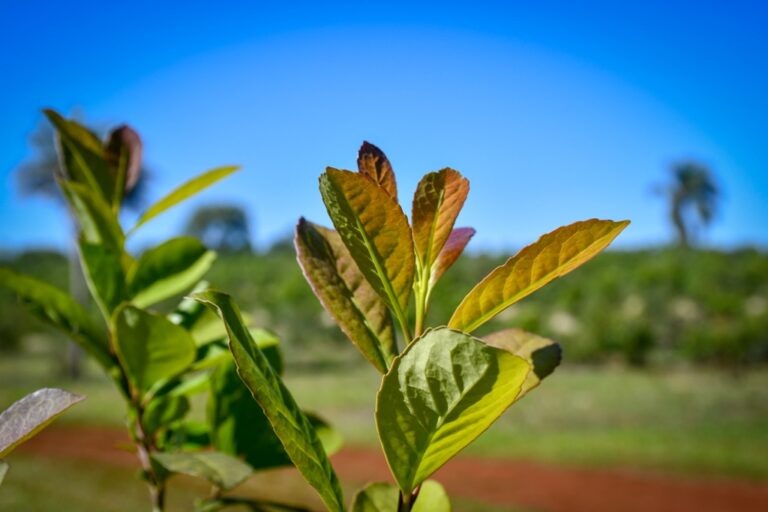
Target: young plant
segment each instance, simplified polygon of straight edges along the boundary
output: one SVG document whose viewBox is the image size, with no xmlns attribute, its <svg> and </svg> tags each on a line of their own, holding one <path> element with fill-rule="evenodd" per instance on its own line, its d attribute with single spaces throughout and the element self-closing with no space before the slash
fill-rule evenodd
<svg viewBox="0 0 768 512">
<path fill-rule="evenodd" d="M 22 398 L 0 413 L 0 485 L 10 467 L 4 460 L 17 446 L 35 435 L 68 409 L 85 398 L 57 388 L 42 388 Z"/>
<path fill-rule="evenodd" d="M 328 168 L 320 177 L 320 192 L 336 231 L 300 219 L 296 230 L 295 243 L 300 266 L 318 299 L 359 351 L 383 376 L 376 400 L 375 424 L 387 461 L 398 489 L 386 484 L 370 484 L 354 497 L 353 511 L 449 510 L 450 506 L 440 486 L 426 479 L 488 428 L 510 406 L 538 385 L 561 361 L 561 349 L 557 343 L 518 329 L 509 329 L 479 338 L 471 334 L 505 309 L 560 276 L 566 274 L 602 251 L 630 222 L 592 219 L 571 224 L 546 234 L 493 271 L 466 295 L 445 326 L 426 328 L 425 324 L 431 295 L 440 277 L 455 262 L 473 235 L 473 228 L 453 228 L 468 193 L 470 183 L 458 172 L 449 168 L 427 174 L 419 183 L 414 196 L 410 224 L 399 203 L 393 166 L 381 150 L 365 142 L 358 155 L 358 172 Z M 400 330 L 402 344 L 397 342 L 396 327 Z"/>
<path fill-rule="evenodd" d="M 208 479 L 214 488 L 211 498 L 199 501 L 200 510 L 215 511 L 233 502 L 244 503 L 259 511 L 262 503 L 223 494 L 252 474 L 253 470 L 291 464 L 290 451 L 283 449 L 265 415 L 236 376 L 234 363 L 225 343 L 228 334 L 214 314 L 197 302 L 186 298 L 171 312 L 163 315 L 160 304 L 188 290 L 208 288 L 201 280 L 216 256 L 194 238 L 184 236 L 168 240 L 136 257 L 126 249 L 126 238 L 156 216 L 239 169 L 234 166 L 215 168 L 185 183 L 148 208 L 126 234 L 118 220 L 123 196 L 138 179 L 142 145 L 138 134 L 126 125 L 113 131 L 104 143 L 82 126 L 51 111 L 45 112 L 57 131 L 63 173 L 56 178 L 79 227 L 78 249 L 88 286 L 103 320 L 96 323 L 86 309 L 67 293 L 39 280 L 0 267 L 0 285 L 14 291 L 40 318 L 67 334 L 98 362 L 112 380 L 127 405 L 130 434 L 142 466 L 142 475 L 149 487 L 153 511 L 164 510 L 166 482 L 173 473 L 186 473 Z M 263 358 L 262 363 L 278 378 L 282 366 L 277 337 L 265 330 L 249 328 L 243 323 L 251 344 L 246 350 L 256 350 Z M 339 439 L 322 420 L 297 410 L 317 439 L 326 440 L 328 450 L 339 446 Z M 201 423 L 188 419 L 192 395 L 209 391 L 207 422 Z"/>
</svg>

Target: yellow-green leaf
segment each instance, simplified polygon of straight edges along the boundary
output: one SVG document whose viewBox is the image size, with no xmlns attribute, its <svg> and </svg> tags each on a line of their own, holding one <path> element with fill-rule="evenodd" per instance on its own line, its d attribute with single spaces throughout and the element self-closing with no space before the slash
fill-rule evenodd
<svg viewBox="0 0 768 512">
<path fill-rule="evenodd" d="M 355 495 L 350 512 L 398 512 L 399 491 L 396 486 L 386 483 L 373 483 L 367 485 Z M 411 510 L 413 512 L 451 512 L 451 506 L 448 496 L 441 484 L 433 480 L 427 480 L 422 485 L 417 499 Z"/>
<path fill-rule="evenodd" d="M 105 200 L 97 193 L 92 191 L 84 185 L 66 180 L 60 180 L 59 184 L 78 221 L 83 239 L 90 244 L 105 245 L 115 252 L 122 252 L 124 244 L 125 237 L 115 215 Z"/>
<path fill-rule="evenodd" d="M 532 333 L 516 328 L 510 328 L 484 336 L 483 340 L 489 345 L 515 354 L 527 360 L 532 368 L 523 386 L 522 395 L 539 385 L 541 381 L 555 370 L 562 360 L 562 349 L 558 343 Z"/>
<path fill-rule="evenodd" d="M 396 181 L 393 169 L 386 155 L 376 146 L 365 141 L 362 145 L 358 153 L 357 163 L 359 172 L 372 180 L 397 202 L 397 188 Z"/>
<path fill-rule="evenodd" d="M 464 333 L 446 328 L 439 328 L 427 332 L 408 346 L 394 361 L 390 370 L 385 376 L 377 396 L 376 409 L 376 426 L 388 464 L 401 490 L 407 494 L 486 430 L 519 396 L 530 369 L 529 363 L 519 356 L 493 347 Z"/>
<path fill-rule="evenodd" d="M 347 171 L 328 168 L 320 178 L 320 191 L 329 214 L 343 241 L 360 270 L 376 292 L 383 298 L 391 309 L 407 337 L 409 333 L 406 313 L 415 271 L 415 262 L 411 232 L 407 219 L 401 208 L 385 191 L 364 175 Z"/>
<path fill-rule="evenodd" d="M 381 372 L 385 373 L 397 350 L 390 313 L 382 299 L 367 282 L 336 232 L 311 223 L 302 218 L 297 225 L 295 240 L 298 261 L 314 293 L 345 334 L 365 357 Z"/>
<path fill-rule="evenodd" d="M 217 182 L 241 168 L 238 166 L 227 166 L 213 169 L 202 174 L 186 182 L 149 207 L 140 217 L 136 224 L 131 230 L 131 233 L 153 218 Z"/>
<path fill-rule="evenodd" d="M 471 332 L 511 305 L 555 279 L 573 270 L 596 255 L 608 246 L 629 223 L 629 221 L 616 222 L 608 220 L 590 219 L 559 228 L 543 236 L 535 243 L 526 247 L 502 265 L 496 268 L 469 292 L 454 313 L 448 325 L 453 328 L 467 332 Z"/>
</svg>

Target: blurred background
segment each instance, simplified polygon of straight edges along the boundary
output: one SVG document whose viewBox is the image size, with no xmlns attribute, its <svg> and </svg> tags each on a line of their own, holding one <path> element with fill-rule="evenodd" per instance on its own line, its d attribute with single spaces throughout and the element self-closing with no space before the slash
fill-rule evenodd
<svg viewBox="0 0 768 512">
<path fill-rule="evenodd" d="M 69 289 L 85 286 L 71 262 L 74 228 L 51 176 L 58 166 L 51 127 L 42 120 L 41 107 L 59 109 L 102 134 L 116 124 L 129 123 L 144 137 L 143 179 L 123 214 L 127 223 L 180 182 L 219 164 L 241 164 L 244 170 L 151 224 L 130 242 L 137 253 L 174 234 L 192 233 L 220 253 L 209 281 L 229 293 L 262 325 L 275 330 L 283 340 L 288 382 L 301 404 L 323 413 L 344 433 L 349 448 L 338 457 L 346 488 L 380 477 L 354 467 L 355 455 L 381 469 L 371 411 L 379 379 L 323 312 L 296 265 L 291 235 L 299 215 L 329 226 L 316 181 L 325 166 L 353 169 L 363 139 L 380 146 L 392 161 L 406 211 L 421 175 L 450 165 L 471 179 L 471 192 L 458 223 L 478 229 L 466 255 L 446 275 L 434 294 L 430 323 L 443 324 L 472 284 L 517 250 L 560 225 L 592 217 L 633 220 L 609 251 L 501 314 L 487 330 L 518 326 L 558 340 L 565 349 L 565 365 L 530 398 L 511 408 L 490 431 L 438 475 L 455 497 L 456 511 L 662 510 L 766 510 L 768 499 L 768 159 L 765 123 L 768 113 L 768 5 L 761 1 L 707 2 L 333 2 L 13 2 L 0 0 L 0 113 L 0 263 Z M 77 447 L 68 451 L 42 442 L 14 454 L 13 469 L 0 492 L 0 510 L 138 510 L 144 505 L 144 488 L 131 478 L 136 467 L 107 441 L 125 422 L 108 382 L 57 334 L 29 316 L 12 295 L 0 290 L 0 410 L 37 387 L 57 384 L 89 397 L 55 425 Z M 276 490 L 294 496 L 312 494 L 293 473 L 283 472 L 247 484 L 250 493 Z M 170 492 L 179 511 L 194 482 L 178 479 Z M 497 476 L 472 484 L 484 470 Z"/>
</svg>

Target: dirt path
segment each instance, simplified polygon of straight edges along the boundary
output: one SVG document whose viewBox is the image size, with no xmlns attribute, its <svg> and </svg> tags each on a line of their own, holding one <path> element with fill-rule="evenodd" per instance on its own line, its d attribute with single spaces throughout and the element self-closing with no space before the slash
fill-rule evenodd
<svg viewBox="0 0 768 512">
<path fill-rule="evenodd" d="M 582 469 L 516 461 L 459 456 L 435 476 L 451 494 L 502 507 L 514 505 L 543 512 L 768 512 L 768 485 L 730 480 L 699 480 L 614 469 Z M 48 429 L 22 447 L 20 451 L 37 454 L 135 467 L 135 455 L 115 447 L 129 444 L 126 435 L 120 430 L 94 427 L 60 428 Z M 361 483 L 378 480 L 389 480 L 389 472 L 383 457 L 377 450 L 350 446 L 333 457 L 334 466 L 342 480 Z"/>
</svg>

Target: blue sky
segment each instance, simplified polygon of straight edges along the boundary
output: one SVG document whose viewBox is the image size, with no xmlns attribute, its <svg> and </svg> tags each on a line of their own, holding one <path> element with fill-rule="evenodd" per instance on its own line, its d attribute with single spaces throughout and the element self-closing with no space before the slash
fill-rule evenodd
<svg viewBox="0 0 768 512">
<path fill-rule="evenodd" d="M 327 165 L 352 169 L 358 144 L 367 139 L 386 150 L 398 174 L 401 200 L 408 212 L 413 189 L 423 173 L 451 165 L 471 180 L 471 193 L 458 223 L 479 229 L 472 246 L 496 251 L 518 247 L 561 224 L 590 217 L 634 220 L 619 242 L 626 248 L 671 240 L 664 201 L 651 193 L 653 186 L 667 179 L 669 162 L 692 157 L 713 167 L 724 194 L 721 211 L 705 242 L 720 246 L 768 245 L 768 161 L 765 121 L 768 116 L 768 10 L 764 2 L 439 2 L 375 3 L 203 2 L 81 2 L 74 7 L 55 2 L 0 0 L 0 70 L 0 177 L 0 248 L 66 247 L 71 234 L 64 210 L 47 200 L 18 196 L 12 171 L 31 154 L 25 139 L 39 120 L 39 109 L 48 105 L 65 112 L 82 111 L 88 120 L 102 124 L 129 122 L 145 139 L 147 165 L 153 170 L 150 197 L 154 199 L 196 173 L 220 164 L 241 163 L 245 170 L 146 227 L 133 242 L 137 248 L 180 231 L 191 210 L 202 203 L 232 202 L 248 209 L 257 243 L 262 247 L 289 232 L 299 215 L 328 223 L 317 189 L 317 177 Z"/>
</svg>

